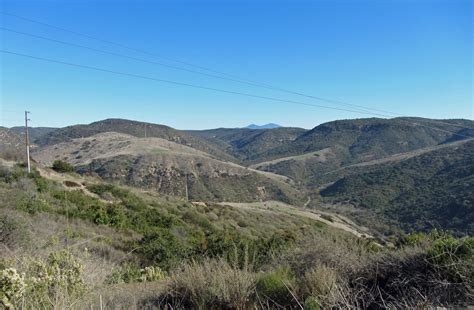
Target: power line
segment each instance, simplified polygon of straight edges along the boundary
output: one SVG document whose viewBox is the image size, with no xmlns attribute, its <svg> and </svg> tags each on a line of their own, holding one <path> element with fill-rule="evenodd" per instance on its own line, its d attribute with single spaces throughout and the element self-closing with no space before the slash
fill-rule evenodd
<svg viewBox="0 0 474 310">
<path fill-rule="evenodd" d="M 236 78 L 243 80 L 246 80 L 233 75 L 221 72 L 204 66 L 198 65 L 168 57 L 149 52 L 144 50 L 135 48 L 124 44 L 108 40 L 103 39 L 93 36 L 75 31 L 43 22 L 8 12 L 0 11 L 0 14 L 2 14 L 10 16 L 33 23 L 34 23 L 48 27 L 73 34 L 79 36 L 98 41 L 104 43 L 117 46 L 123 48 L 151 56 L 168 60 L 174 62 L 183 64 L 188 66 L 193 67 L 211 72 Z"/>
<path fill-rule="evenodd" d="M 199 85 L 152 77 L 136 74 L 118 71 L 86 65 L 79 64 L 46 58 L 27 54 L 19 53 L 2 49 L 0 52 L 32 59 L 65 65 L 75 67 L 91 70 L 136 78 L 153 81 L 194 88 L 219 92 L 267 100 L 271 101 L 291 103 L 296 104 L 303 105 L 349 112 L 367 115 L 376 115 L 382 117 L 389 117 L 389 116 L 382 114 L 361 111 L 314 104 L 303 102 L 272 97 L 252 94 L 229 90 Z"/>
<path fill-rule="evenodd" d="M 360 111 L 350 110 L 350 112 L 365 114 L 369 114 L 386 117 L 401 116 L 405 116 L 402 114 L 368 107 L 354 104 L 343 101 L 335 100 L 311 95 L 274 86 L 265 83 L 257 82 L 232 75 L 201 66 L 167 57 L 154 54 L 149 52 L 112 41 L 103 39 L 75 31 L 60 27 L 7 12 L 0 11 L 1 14 L 12 16 L 19 19 L 49 27 L 105 43 L 117 46 L 159 58 L 168 60 L 215 73 L 221 75 L 209 74 L 198 71 L 157 62 L 145 59 L 99 49 L 87 46 L 46 37 L 24 32 L 17 31 L 9 28 L 0 27 L 0 29 L 14 33 L 32 37 L 57 43 L 77 47 L 111 55 L 162 66 L 174 69 L 202 75 L 214 78 L 231 81 L 282 92 L 317 100 L 360 109 Z M 434 124 L 444 124 L 455 127 L 466 128 L 466 126 L 440 121 L 430 121 L 424 120 L 424 122 L 430 122 Z M 386 114 L 376 113 L 364 113 L 372 111 L 381 112 Z"/>
<path fill-rule="evenodd" d="M 9 28 L 4 27 L 0 27 L 0 30 L 7 31 L 13 33 L 31 37 L 52 42 L 65 45 L 76 47 L 93 51 L 106 54 L 124 58 L 147 63 L 161 66 L 173 69 L 192 73 L 206 76 L 214 78 L 226 80 L 235 82 L 242 83 L 253 86 L 262 87 L 261 85 L 236 79 L 223 77 L 218 75 L 210 74 L 194 70 L 158 62 L 136 57 L 126 55 L 119 53 L 104 50 L 70 42 L 68 42 L 56 39 L 38 35 L 25 32 L 19 31 Z"/>
<path fill-rule="evenodd" d="M 331 103 L 362 109 L 362 111 L 367 111 L 372 110 L 401 116 L 402 115 L 372 108 L 365 107 L 344 102 L 320 97 L 305 94 L 297 92 L 291 91 L 261 83 L 252 82 L 240 79 L 231 78 L 220 75 L 210 74 L 194 70 L 176 66 L 170 65 L 163 63 L 126 55 L 119 53 L 104 50 L 83 45 L 38 35 L 20 31 L 4 27 L 0 27 L 1 30 L 13 33 L 31 37 L 60 44 L 71 46 L 84 49 L 115 56 L 142 62 L 161 66 L 173 69 L 201 75 L 214 78 L 235 82 L 257 87 L 288 93 Z"/>
<path fill-rule="evenodd" d="M 396 116 L 404 116 L 401 114 L 392 112 L 358 105 L 338 100 L 329 99 L 283 88 L 267 84 L 246 79 L 198 65 L 159 55 L 112 41 L 99 38 L 46 23 L 10 13 L 0 11 L 1 14 L 7 15 L 34 23 L 49 27 L 101 42 L 117 46 L 152 56 L 183 64 L 218 74 L 218 75 L 205 73 L 180 67 L 150 61 L 117 53 L 110 52 L 58 40 L 35 35 L 17 31 L 7 28 L 2 27 L 2 29 L 20 34 L 26 35 L 63 44 L 71 45 L 114 55 L 127 58 L 156 64 L 179 70 L 195 73 L 215 78 L 222 79 L 268 89 L 305 97 L 308 98 L 335 104 L 357 108 L 364 110 L 370 110 L 390 114 Z"/>
<path fill-rule="evenodd" d="M 385 117 L 389 117 L 389 116 L 382 114 L 370 112 L 365 112 L 329 106 L 318 105 L 309 103 L 272 97 L 252 94 L 210 87 L 163 79 L 130 73 L 106 69 L 93 66 L 79 64 L 62 61 L 20 53 L 4 50 L 0 50 L 0 52 L 17 56 L 48 62 L 59 64 L 91 70 L 119 75 L 141 79 L 170 84 L 189 87 L 199 89 L 214 91 L 224 93 L 237 95 L 267 100 L 271 101 L 291 103 L 301 105 L 349 112 L 368 115 L 372 115 Z M 405 122 L 437 130 L 448 132 L 461 137 L 470 138 L 469 136 L 464 135 L 446 130 L 421 124 L 411 121 L 400 119 Z"/>
</svg>

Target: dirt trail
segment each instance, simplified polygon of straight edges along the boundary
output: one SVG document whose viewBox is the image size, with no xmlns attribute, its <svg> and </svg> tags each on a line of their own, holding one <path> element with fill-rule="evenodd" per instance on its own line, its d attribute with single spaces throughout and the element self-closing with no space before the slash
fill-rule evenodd
<svg viewBox="0 0 474 310">
<path fill-rule="evenodd" d="M 352 234 L 358 237 L 373 238 L 373 236 L 367 232 L 366 228 L 356 226 L 354 223 L 336 214 L 305 209 L 300 208 L 276 201 L 264 201 L 266 202 L 242 203 L 224 202 L 218 203 L 221 205 L 254 210 L 259 210 L 269 212 L 277 212 L 300 216 L 323 222 L 329 226 L 343 230 Z"/>
<path fill-rule="evenodd" d="M 310 158 L 314 158 L 321 162 L 322 162 L 326 161 L 328 157 L 331 153 L 331 149 L 327 148 L 316 151 L 299 155 L 285 157 L 279 158 L 269 161 L 267 161 L 251 165 L 248 168 L 259 169 L 282 162 L 292 160 L 297 160 L 295 161 L 310 159 Z"/>
<path fill-rule="evenodd" d="M 407 159 L 421 155 L 432 151 L 437 150 L 448 147 L 455 147 L 462 144 L 466 143 L 470 141 L 474 141 L 471 137 L 467 139 L 461 140 L 455 142 L 419 149 L 413 151 L 402 153 L 395 154 L 390 156 L 379 159 L 348 165 L 332 171 L 325 173 L 326 174 L 332 173 L 346 169 L 354 167 L 361 167 L 375 165 L 389 162 L 406 160 Z"/>
<path fill-rule="evenodd" d="M 303 208 L 306 208 L 309 204 L 311 202 L 311 198 L 312 197 L 308 196 L 308 200 L 304 203 Z"/>
</svg>

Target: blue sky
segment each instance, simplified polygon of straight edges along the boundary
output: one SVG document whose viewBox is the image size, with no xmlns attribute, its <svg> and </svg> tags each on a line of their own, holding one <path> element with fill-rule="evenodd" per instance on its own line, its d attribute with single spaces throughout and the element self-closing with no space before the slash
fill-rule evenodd
<svg viewBox="0 0 474 310">
<path fill-rule="evenodd" d="M 308 94 L 394 112 L 405 115 L 435 118 L 474 118 L 472 77 L 473 69 L 473 1 L 440 0 L 342 1 L 142 1 L 42 1 L 2 0 L 1 10 L 164 56 L 195 64 L 256 81 Z M 220 127 L 240 127 L 248 124 L 273 122 L 288 126 L 310 128 L 330 120 L 371 116 L 234 95 L 171 85 L 33 60 L 0 53 L 0 101 L 0 126 L 10 126 L 22 124 L 22 110 L 31 110 L 32 126 L 62 126 L 114 117 L 133 119 L 164 124 L 181 129 L 198 129 Z M 212 78 L 44 41 L 0 30 L 1 49 L 106 69 L 276 98 L 339 107 L 334 104 L 274 91 Z M 118 53 L 179 66 L 183 65 L 25 21 L 10 16 L 0 15 L 1 27 L 48 37 Z"/>
</svg>

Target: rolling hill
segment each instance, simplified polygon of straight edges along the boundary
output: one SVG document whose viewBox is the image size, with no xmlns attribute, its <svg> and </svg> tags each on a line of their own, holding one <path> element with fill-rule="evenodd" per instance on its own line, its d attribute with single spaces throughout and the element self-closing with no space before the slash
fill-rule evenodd
<svg viewBox="0 0 474 310">
<path fill-rule="evenodd" d="M 260 154 L 267 152 L 275 148 L 283 146 L 296 139 L 300 135 L 307 131 L 300 128 L 292 128 L 280 127 L 282 128 L 266 129 L 228 128 L 222 128 L 198 131 L 188 131 L 194 135 L 199 136 L 214 144 L 218 144 L 220 148 L 225 149 L 228 153 L 244 162 L 252 161 L 260 157 Z"/>
<path fill-rule="evenodd" d="M 33 142 L 41 146 L 50 145 L 66 141 L 70 141 L 75 138 L 89 137 L 98 133 L 113 132 L 126 134 L 137 137 L 152 137 L 161 138 L 169 141 L 188 146 L 212 155 L 217 158 L 232 161 L 236 161 L 233 157 L 227 153 L 221 150 L 215 145 L 195 135 L 191 135 L 184 131 L 180 131 L 167 126 L 122 119 L 108 119 L 85 125 L 76 125 L 63 128 L 50 132 L 39 137 Z"/>
<path fill-rule="evenodd" d="M 309 131 L 305 132 L 289 143 L 270 149 L 263 153 L 259 154 L 259 158 L 253 166 L 259 169 L 285 175 L 299 181 L 304 184 L 309 185 L 316 183 L 318 176 L 348 165 L 380 159 L 396 154 L 403 153 L 454 141 L 470 136 L 474 137 L 472 130 L 474 122 L 467 120 L 445 120 L 441 121 L 413 118 L 405 118 L 383 119 L 373 118 L 369 119 L 346 120 L 330 122 L 320 125 Z"/>
<path fill-rule="evenodd" d="M 189 196 L 192 200 L 247 202 L 270 200 L 279 200 L 300 206 L 304 204 L 314 208 L 349 205 L 368 219 L 384 222 L 405 230 L 429 228 L 428 221 L 461 234 L 472 229 L 468 221 L 472 212 L 459 199 L 469 201 L 469 187 L 451 187 L 442 182 L 427 183 L 426 195 L 415 194 L 418 183 L 409 181 L 412 175 L 429 173 L 418 161 L 426 157 L 424 164 L 429 166 L 433 159 L 432 169 L 441 169 L 434 162 L 446 162 L 470 154 L 466 137 L 474 136 L 474 122 L 469 120 L 433 120 L 417 118 L 404 118 L 384 119 L 371 118 L 328 122 L 309 130 L 298 128 L 253 129 L 241 128 L 222 128 L 198 131 L 179 131 L 166 126 L 124 120 L 110 119 L 86 125 L 70 126 L 40 135 L 35 141 L 39 146 L 33 153 L 34 158 L 48 166 L 56 159 L 65 160 L 76 166 L 78 172 L 97 175 L 104 179 L 185 198 L 187 183 Z M 457 171 L 448 169 L 443 176 L 443 180 L 455 180 Z M 441 214 L 451 206 L 460 210 L 456 213 Z M 400 189 L 396 187 L 405 177 L 408 181 Z M 374 190 L 370 193 L 362 190 L 366 186 Z M 358 178 L 373 180 L 366 184 Z M 385 173 L 392 170 L 398 172 L 394 174 Z M 433 176 L 439 172 L 432 171 Z"/>
<path fill-rule="evenodd" d="M 18 134 L 13 131 L 9 129 L 4 127 L 0 127 L 0 157 L 9 160 L 20 160 L 25 158 L 24 141 Z"/>
<path fill-rule="evenodd" d="M 30 141 L 34 141 L 39 138 L 50 133 L 54 131 L 59 128 L 47 127 L 29 127 L 28 130 Z M 16 126 L 18 127 L 14 127 L 10 128 L 12 131 L 23 137 L 24 137 L 24 133 L 25 129 L 24 126 Z"/>
<path fill-rule="evenodd" d="M 94 173 L 106 180 L 119 182 L 137 187 L 155 190 L 159 192 L 176 196 L 185 197 L 187 183 L 189 196 L 193 200 L 218 201 L 258 201 L 272 199 L 280 200 L 292 203 L 301 203 L 303 197 L 287 183 L 291 182 L 286 177 L 243 167 L 233 163 L 218 160 L 206 153 L 190 147 L 160 138 L 140 138 L 122 133 L 106 132 L 83 138 L 77 138 L 51 145 L 46 145 L 35 150 L 32 156 L 39 162 L 47 166 L 51 165 L 53 161 L 58 159 L 66 161 L 77 167 L 77 171 L 81 173 Z"/>
<path fill-rule="evenodd" d="M 378 158 L 392 154 L 404 152 L 445 142 L 453 139 L 453 133 L 466 133 L 466 127 L 474 128 L 474 121 L 464 120 L 445 120 L 441 122 L 433 120 L 414 118 L 402 118 L 386 119 L 371 118 L 367 119 L 339 120 L 322 124 L 302 134 L 292 142 L 268 151 L 261 157 L 280 157 L 316 151 L 329 147 L 340 146 L 345 149 L 344 155 L 347 161 L 360 161 Z"/>
<path fill-rule="evenodd" d="M 388 221 L 400 225 L 405 231 L 418 230 L 429 230 L 435 228 L 450 230 L 462 235 L 474 235 L 474 139 L 457 143 L 403 159 L 390 161 L 370 166 L 366 165 L 351 168 L 349 174 L 341 178 L 320 191 L 321 196 L 327 201 L 338 203 L 342 202 L 351 204 L 359 208 L 367 209 Z"/>
</svg>

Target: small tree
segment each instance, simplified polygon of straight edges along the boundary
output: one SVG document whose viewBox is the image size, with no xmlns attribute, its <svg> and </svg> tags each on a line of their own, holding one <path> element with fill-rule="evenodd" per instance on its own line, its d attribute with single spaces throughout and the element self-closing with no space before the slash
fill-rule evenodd
<svg viewBox="0 0 474 310">
<path fill-rule="evenodd" d="M 55 160 L 53 163 L 52 168 L 54 170 L 61 173 L 69 172 L 73 172 L 74 171 L 74 167 L 70 164 L 64 161 L 59 160 Z"/>
</svg>

